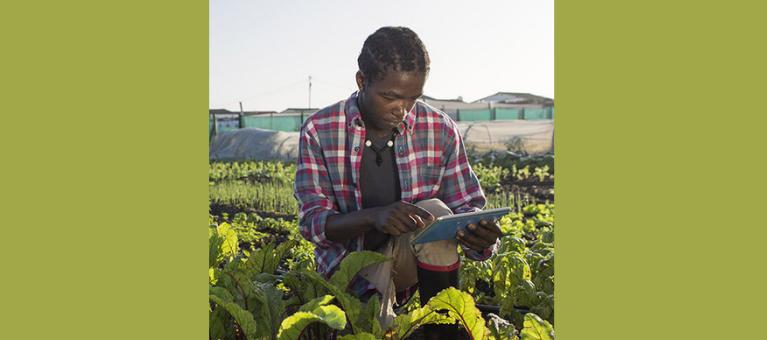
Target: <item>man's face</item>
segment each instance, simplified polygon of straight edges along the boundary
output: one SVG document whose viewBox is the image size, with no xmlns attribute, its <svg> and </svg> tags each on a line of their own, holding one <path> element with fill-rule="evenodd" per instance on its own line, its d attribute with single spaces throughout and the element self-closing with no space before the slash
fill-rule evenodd
<svg viewBox="0 0 767 340">
<path fill-rule="evenodd" d="M 423 88 L 426 78 L 426 74 L 422 72 L 405 72 L 388 70 L 383 79 L 367 81 L 361 73 L 357 72 L 357 82 L 360 89 L 363 120 L 367 128 L 379 132 L 389 132 L 403 120 L 406 113 L 413 109 L 415 102 L 423 93 Z"/>
</svg>

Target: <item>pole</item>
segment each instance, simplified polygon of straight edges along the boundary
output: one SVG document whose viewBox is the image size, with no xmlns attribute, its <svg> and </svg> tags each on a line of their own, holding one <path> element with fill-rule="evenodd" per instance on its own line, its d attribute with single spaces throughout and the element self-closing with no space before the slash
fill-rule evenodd
<svg viewBox="0 0 767 340">
<path fill-rule="evenodd" d="M 312 84 L 311 82 L 312 78 L 310 75 L 308 78 L 309 83 L 308 90 L 308 107 L 306 108 L 311 108 L 311 92 Z"/>
<path fill-rule="evenodd" d="M 244 113 L 242 103 L 240 100 L 239 105 L 240 109 L 239 116 L 239 127 L 240 129 L 244 128 Z"/>
</svg>

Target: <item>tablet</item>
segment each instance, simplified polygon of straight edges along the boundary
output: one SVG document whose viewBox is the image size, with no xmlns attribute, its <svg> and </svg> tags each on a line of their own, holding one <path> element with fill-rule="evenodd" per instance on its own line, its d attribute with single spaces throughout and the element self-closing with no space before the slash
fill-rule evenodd
<svg viewBox="0 0 767 340">
<path fill-rule="evenodd" d="M 456 233 L 459 229 L 463 229 L 469 224 L 473 223 L 478 224 L 483 219 L 489 221 L 496 221 L 511 212 L 511 208 L 500 208 L 468 213 L 442 216 L 438 218 L 430 225 L 416 235 L 412 242 L 414 244 L 425 243 L 442 240 L 455 239 Z"/>
</svg>

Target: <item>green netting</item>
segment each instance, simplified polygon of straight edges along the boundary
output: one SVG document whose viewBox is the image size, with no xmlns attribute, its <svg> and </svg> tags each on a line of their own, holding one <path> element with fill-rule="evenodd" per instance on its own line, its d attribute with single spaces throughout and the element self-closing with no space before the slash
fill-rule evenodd
<svg viewBox="0 0 767 340">
<path fill-rule="evenodd" d="M 489 109 L 475 110 L 470 110 L 460 110 L 458 115 L 460 121 L 487 121 L 491 120 L 491 112 Z"/>
<path fill-rule="evenodd" d="M 519 117 L 521 109 L 515 108 L 495 108 L 496 116 L 496 120 L 513 120 L 520 119 L 520 117 Z"/>
<path fill-rule="evenodd" d="M 525 108 L 524 113 L 524 119 L 527 120 L 537 120 L 548 119 L 549 114 L 548 113 L 546 108 Z"/>
<path fill-rule="evenodd" d="M 281 116 L 276 117 L 268 116 L 249 116 L 244 118 L 244 126 L 247 128 L 258 128 L 279 131 L 299 131 L 301 123 L 301 116 Z"/>
</svg>

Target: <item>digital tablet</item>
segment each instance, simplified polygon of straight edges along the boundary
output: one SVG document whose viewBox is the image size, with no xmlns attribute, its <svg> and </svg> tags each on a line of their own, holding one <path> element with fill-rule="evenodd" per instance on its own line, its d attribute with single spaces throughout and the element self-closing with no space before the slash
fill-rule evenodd
<svg viewBox="0 0 767 340">
<path fill-rule="evenodd" d="M 430 225 L 416 235 L 412 242 L 414 244 L 425 243 L 442 240 L 455 239 L 456 233 L 459 229 L 464 229 L 467 225 L 472 223 L 479 224 L 480 220 L 496 221 L 511 212 L 511 208 L 499 208 L 494 209 L 468 213 L 443 216 L 438 218 Z"/>
</svg>

